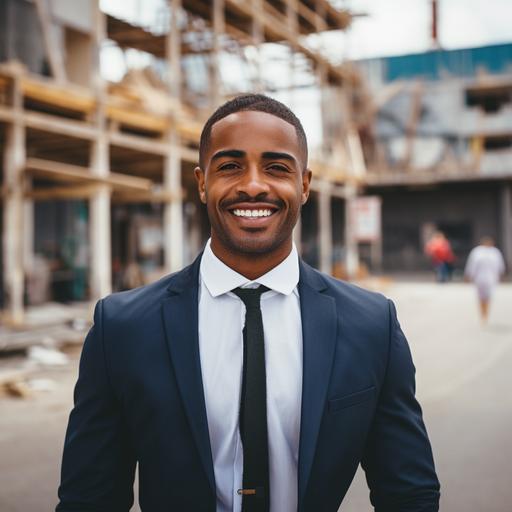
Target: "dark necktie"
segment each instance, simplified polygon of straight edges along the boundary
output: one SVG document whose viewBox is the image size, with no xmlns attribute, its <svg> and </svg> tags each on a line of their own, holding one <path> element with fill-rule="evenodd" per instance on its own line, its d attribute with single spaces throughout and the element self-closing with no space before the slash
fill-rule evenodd
<svg viewBox="0 0 512 512">
<path fill-rule="evenodd" d="M 269 289 L 263 286 L 256 288 L 238 288 L 232 291 L 244 302 L 246 309 L 245 325 L 243 330 L 244 348 L 242 386 L 239 422 L 240 432 L 243 448 L 243 489 L 237 490 L 242 496 L 242 512 L 269 512 L 270 504 L 268 445 L 266 399 L 266 381 L 264 336 L 260 303 L 260 296 Z"/>
</svg>

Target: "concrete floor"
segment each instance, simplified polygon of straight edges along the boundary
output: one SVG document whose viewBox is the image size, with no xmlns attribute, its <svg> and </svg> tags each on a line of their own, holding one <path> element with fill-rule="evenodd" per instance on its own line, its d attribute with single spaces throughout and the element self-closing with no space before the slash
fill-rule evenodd
<svg viewBox="0 0 512 512">
<path fill-rule="evenodd" d="M 478 319 L 475 295 L 469 284 L 397 283 L 383 291 L 396 302 L 402 326 L 410 342 L 417 369 L 418 396 L 423 406 L 425 419 L 430 435 L 442 488 L 442 512 L 510 512 L 512 500 L 512 435 L 512 284 L 501 285 L 495 295 L 489 324 L 483 327 Z M 51 392 L 39 392 L 29 399 L 0 398 L 0 512 L 40 512 L 52 510 L 55 505 L 62 445 L 76 372 L 77 351 L 70 355 L 73 363 L 61 369 L 43 370 L 33 376 L 53 379 L 58 386 Z M 371 510 L 364 475 L 358 474 L 340 510 L 344 512 L 366 512 Z M 5 364 L 13 365 L 13 361 L 0 360 L 0 368 Z"/>
</svg>

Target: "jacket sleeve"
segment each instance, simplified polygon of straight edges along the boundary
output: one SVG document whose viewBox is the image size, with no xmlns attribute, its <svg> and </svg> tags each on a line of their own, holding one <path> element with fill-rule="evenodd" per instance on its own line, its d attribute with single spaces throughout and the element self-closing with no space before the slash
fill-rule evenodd
<svg viewBox="0 0 512 512">
<path fill-rule="evenodd" d="M 393 303 L 389 300 L 389 347 L 387 368 L 377 407 L 374 422 L 370 431 L 366 450 L 362 463 L 370 490 L 370 499 L 376 512 L 437 512 L 439 507 L 439 484 L 435 471 L 431 447 L 422 418 L 421 408 L 415 397 L 415 370 L 407 341 L 399 325 Z"/>
<path fill-rule="evenodd" d="M 86 337 L 80 361 L 79 377 L 74 391 L 74 407 L 70 415 L 65 441 L 61 473 L 61 484 L 58 492 L 60 501 L 55 512 L 127 512 L 133 504 L 133 486 L 135 466 L 135 458 L 131 449 L 121 407 L 114 395 L 109 378 L 108 366 L 105 355 L 103 333 L 103 300 L 96 305 L 93 326 Z"/>
</svg>

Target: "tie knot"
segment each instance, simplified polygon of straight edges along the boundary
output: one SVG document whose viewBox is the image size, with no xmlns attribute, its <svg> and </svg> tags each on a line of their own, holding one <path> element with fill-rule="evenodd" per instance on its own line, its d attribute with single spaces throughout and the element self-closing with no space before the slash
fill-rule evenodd
<svg viewBox="0 0 512 512">
<path fill-rule="evenodd" d="M 259 308 L 260 304 L 260 298 L 262 294 L 270 289 L 260 284 L 260 286 L 256 288 L 243 288 L 239 287 L 231 291 L 240 298 L 243 302 L 247 309 L 252 308 Z"/>
</svg>

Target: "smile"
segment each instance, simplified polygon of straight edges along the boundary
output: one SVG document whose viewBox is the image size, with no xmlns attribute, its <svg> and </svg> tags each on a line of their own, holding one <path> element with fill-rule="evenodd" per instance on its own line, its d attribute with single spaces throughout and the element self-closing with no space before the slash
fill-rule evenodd
<svg viewBox="0 0 512 512">
<path fill-rule="evenodd" d="M 236 209 L 231 211 L 235 216 L 240 217 L 252 218 L 255 217 L 267 217 L 271 216 L 274 212 L 269 209 Z"/>
</svg>

